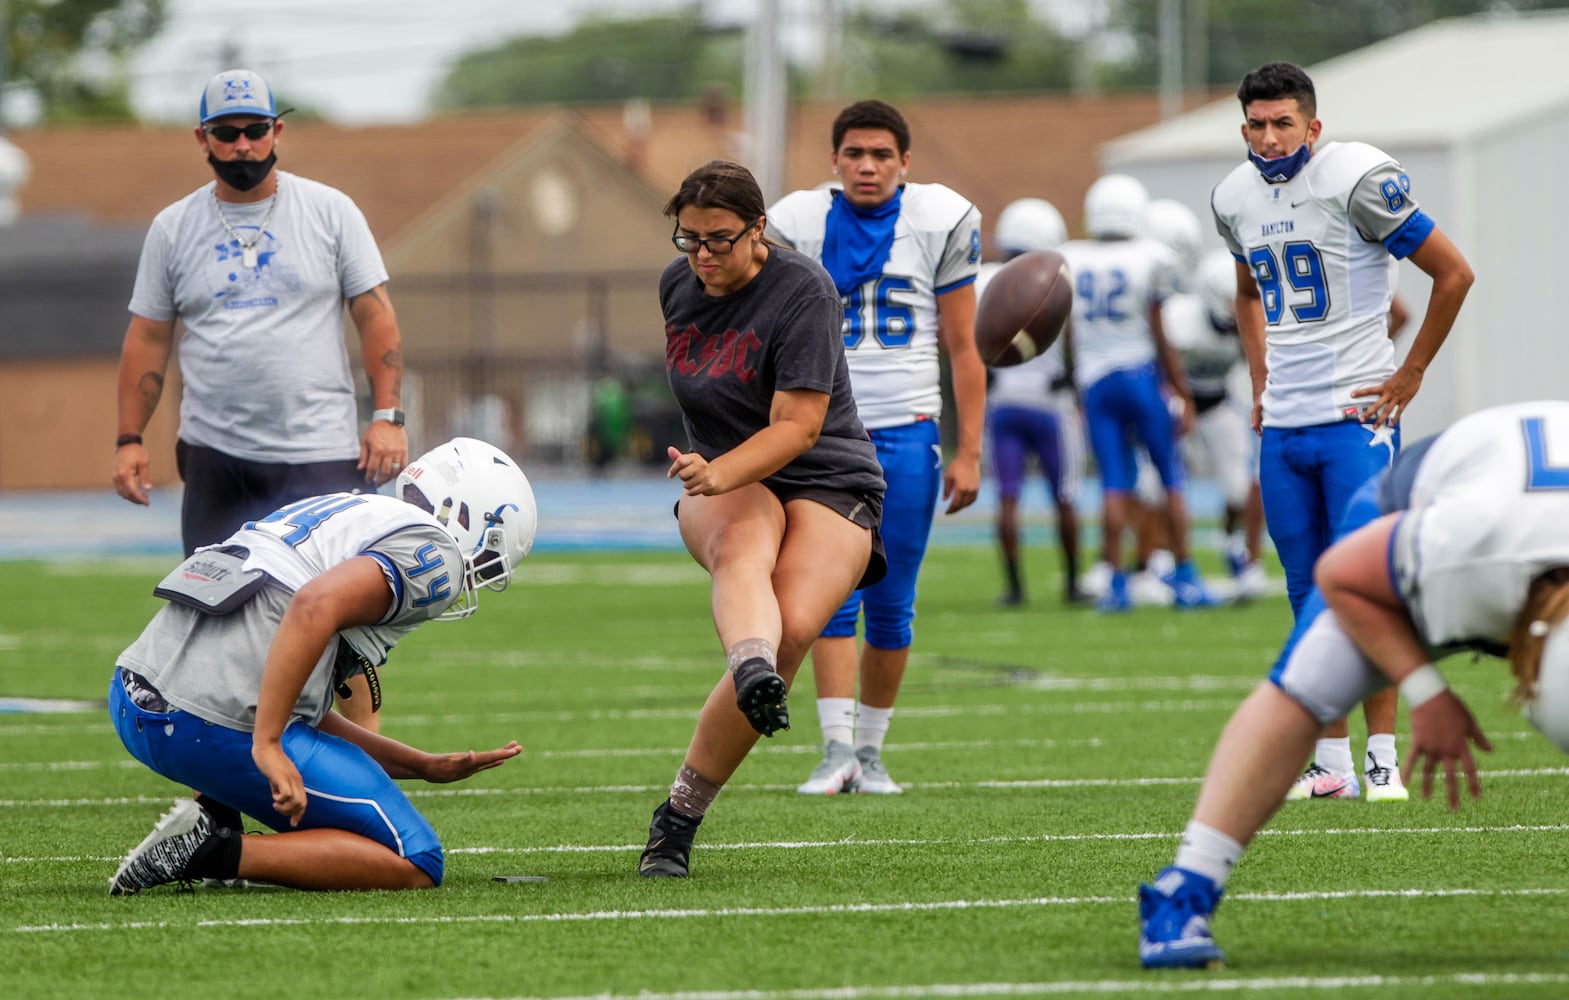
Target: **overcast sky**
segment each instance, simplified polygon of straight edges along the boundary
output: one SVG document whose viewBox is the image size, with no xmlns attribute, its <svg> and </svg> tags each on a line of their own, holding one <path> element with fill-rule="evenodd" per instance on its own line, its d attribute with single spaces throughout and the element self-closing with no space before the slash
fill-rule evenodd
<svg viewBox="0 0 1569 1000">
<path fill-rule="evenodd" d="M 225 0 L 170 0 L 170 24 L 133 62 L 132 100 L 139 116 L 182 123 L 193 117 L 201 86 L 214 73 L 226 68 L 226 53 L 237 53 L 240 63 L 264 73 L 277 89 L 343 123 L 409 121 L 425 115 L 429 97 L 448 65 L 461 53 L 522 34 L 558 35 L 588 15 L 636 15 L 688 7 L 694 0 L 268 0 L 263 4 L 239 7 Z M 1031 6 L 1071 30 L 1083 30 L 1083 9 L 1099 5 L 1085 0 L 1030 0 Z M 787 29 L 805 35 L 829 0 L 779 0 Z M 727 22 L 748 23 L 759 0 L 702 0 L 703 8 Z M 940 0 L 833 0 L 842 8 L 941 8 Z"/>
</svg>

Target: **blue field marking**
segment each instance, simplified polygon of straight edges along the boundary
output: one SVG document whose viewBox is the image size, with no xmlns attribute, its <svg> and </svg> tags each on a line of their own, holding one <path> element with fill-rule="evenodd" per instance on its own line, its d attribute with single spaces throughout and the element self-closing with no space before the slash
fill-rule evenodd
<svg viewBox="0 0 1569 1000">
<path fill-rule="evenodd" d="M 0 561 L 74 559 L 139 556 L 177 558 L 181 555 L 179 517 L 181 488 L 174 486 L 155 491 L 150 508 L 129 504 L 109 490 L 0 492 Z M 597 479 L 565 474 L 532 479 L 539 515 L 535 551 L 615 550 L 678 550 L 683 547 L 672 509 L 681 494 L 677 485 L 656 471 Z M 939 512 L 934 522 L 932 545 L 965 545 L 994 543 L 995 482 L 986 480 L 976 504 L 950 517 Z M 1041 482 L 1031 481 L 1022 498 L 1023 521 L 1031 543 L 1052 544 L 1050 506 Z M 1222 505 L 1219 487 L 1208 479 L 1191 480 L 1188 491 L 1189 510 L 1195 521 L 1218 520 Z M 1087 480 L 1076 503 L 1086 523 L 1085 544 L 1096 544 L 1100 505 L 1098 483 Z"/>
</svg>

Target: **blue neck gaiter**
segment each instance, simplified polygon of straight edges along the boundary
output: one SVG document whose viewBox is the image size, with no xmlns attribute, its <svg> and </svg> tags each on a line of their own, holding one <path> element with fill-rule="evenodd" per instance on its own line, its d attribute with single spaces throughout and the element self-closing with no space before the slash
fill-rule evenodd
<svg viewBox="0 0 1569 1000">
<path fill-rule="evenodd" d="M 1248 157 L 1269 184 L 1282 183 L 1291 179 L 1305 166 L 1312 154 L 1307 144 L 1303 143 L 1296 151 L 1289 155 L 1271 159 L 1263 157 L 1255 153 L 1249 148 Z"/>
<path fill-rule="evenodd" d="M 903 193 L 901 186 L 889 201 L 876 208 L 864 210 L 856 207 L 840 192 L 834 192 L 830 208 L 826 218 L 822 262 L 841 295 L 848 295 L 866 281 L 881 274 L 890 256 Z"/>
</svg>

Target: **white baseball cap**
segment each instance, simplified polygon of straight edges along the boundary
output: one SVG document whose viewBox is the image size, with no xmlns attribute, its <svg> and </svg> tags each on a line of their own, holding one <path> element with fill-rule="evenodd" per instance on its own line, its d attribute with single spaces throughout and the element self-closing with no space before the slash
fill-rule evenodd
<svg viewBox="0 0 1569 1000">
<path fill-rule="evenodd" d="M 204 124 L 220 117 L 243 114 L 272 118 L 278 117 L 274 96 L 269 85 L 261 75 L 251 70 L 231 69 L 214 75 L 205 86 L 200 103 L 200 123 Z"/>
</svg>

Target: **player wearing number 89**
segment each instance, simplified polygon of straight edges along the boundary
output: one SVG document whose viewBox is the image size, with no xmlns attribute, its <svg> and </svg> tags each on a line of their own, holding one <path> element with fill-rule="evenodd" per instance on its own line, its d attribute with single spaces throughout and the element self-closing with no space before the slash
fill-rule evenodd
<svg viewBox="0 0 1569 1000">
<path fill-rule="evenodd" d="M 1177 605 L 1190 608 L 1214 603 L 1190 559 L 1184 471 L 1177 438 L 1192 427 L 1194 403 L 1184 369 L 1163 331 L 1160 306 L 1176 287 L 1178 262 L 1173 251 L 1144 235 L 1148 196 L 1141 183 L 1125 175 L 1108 175 L 1097 180 L 1085 197 L 1084 217 L 1089 239 L 1072 241 L 1060 248 L 1074 278 L 1074 301 L 1067 347 L 1072 372 L 1081 392 L 1090 444 L 1102 477 L 1103 561 L 1113 569 L 1098 607 L 1105 612 L 1130 610 L 1132 601 L 1122 559 L 1122 544 L 1136 478 L 1134 447 L 1145 449 L 1167 493 L 1166 516 L 1177 567 L 1171 581 Z M 1166 385 L 1181 404 L 1180 416 L 1175 422 L 1163 391 Z"/>
<path fill-rule="evenodd" d="M 1261 431 L 1260 482 L 1268 530 L 1281 558 L 1293 612 L 1299 615 L 1313 583 L 1314 563 L 1331 542 L 1352 493 L 1369 475 L 1389 465 L 1399 447 L 1398 424 L 1453 323 L 1474 277 L 1461 253 L 1416 204 L 1408 175 L 1397 161 L 1372 146 L 1350 142 L 1317 144 L 1321 131 L 1313 82 L 1299 66 L 1272 62 L 1246 75 L 1238 90 L 1249 157 L 1216 186 L 1212 200 L 1217 229 L 1237 262 L 1237 323 L 1253 381 L 1253 428 Z M 1434 280 L 1425 315 L 1404 361 L 1397 369 L 1387 326 L 1398 260 L 1408 258 Z M 1326 796 L 1331 786 L 1354 795 L 1356 782 L 1343 721 L 1328 732 L 1294 797 Z M 1371 735 L 1366 772 L 1376 783 L 1394 767 L 1395 695 L 1390 691 L 1365 708 Z"/>
</svg>

